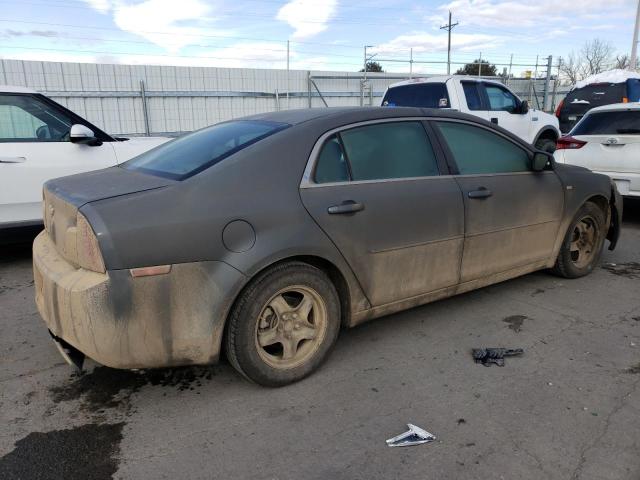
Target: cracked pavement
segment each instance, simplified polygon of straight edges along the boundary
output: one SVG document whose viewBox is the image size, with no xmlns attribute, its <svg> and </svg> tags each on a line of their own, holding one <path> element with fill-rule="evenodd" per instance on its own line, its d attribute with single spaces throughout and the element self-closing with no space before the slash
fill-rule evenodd
<svg viewBox="0 0 640 480">
<path fill-rule="evenodd" d="M 603 252 L 602 265 L 586 278 L 571 281 L 540 272 L 388 317 L 342 332 L 333 354 L 320 371 L 300 383 L 280 389 L 268 389 L 247 383 L 227 364 L 197 369 L 175 369 L 152 373 L 112 371 L 88 362 L 88 375 L 76 377 L 60 357 L 35 309 L 29 247 L 5 248 L 0 259 L 0 443 L 0 478 L 87 478 L 85 469 L 97 451 L 107 459 L 91 470 L 93 478 L 139 479 L 182 478 L 332 479 L 413 478 L 466 479 L 486 478 L 523 479 L 639 479 L 640 473 L 640 281 L 635 265 L 640 265 L 640 203 L 626 201 L 623 234 L 617 250 Z M 473 362 L 469 350 L 480 346 L 524 347 L 524 356 L 506 359 L 506 366 L 486 368 Z M 407 423 L 413 423 L 437 435 L 437 442 L 409 448 L 387 448 L 384 440 L 404 431 Z"/>
</svg>

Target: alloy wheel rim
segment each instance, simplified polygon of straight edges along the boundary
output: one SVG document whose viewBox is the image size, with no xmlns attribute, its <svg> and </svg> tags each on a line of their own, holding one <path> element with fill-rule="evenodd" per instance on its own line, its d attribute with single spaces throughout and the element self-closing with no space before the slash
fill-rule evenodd
<svg viewBox="0 0 640 480">
<path fill-rule="evenodd" d="M 572 237 L 570 245 L 570 252 L 571 260 L 577 268 L 583 268 L 590 264 L 596 253 L 596 246 L 598 229 L 595 220 L 590 216 L 585 216 L 576 224 L 572 233 Z"/>
<path fill-rule="evenodd" d="M 256 321 L 255 338 L 255 345 L 261 359 L 270 366 L 277 369 L 288 369 L 297 367 L 303 364 L 315 355 L 323 341 L 327 331 L 327 311 L 325 303 L 321 296 L 312 288 L 300 285 L 294 285 L 280 290 L 263 306 Z"/>
</svg>

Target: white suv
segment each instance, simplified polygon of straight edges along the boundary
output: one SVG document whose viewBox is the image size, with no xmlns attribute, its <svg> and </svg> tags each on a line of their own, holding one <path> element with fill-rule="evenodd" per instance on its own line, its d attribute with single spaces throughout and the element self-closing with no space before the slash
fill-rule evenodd
<svg viewBox="0 0 640 480">
<path fill-rule="evenodd" d="M 607 105 L 590 109 L 565 137 L 560 138 L 554 156 L 557 162 L 582 166 L 611 177 L 615 182 L 619 192 L 624 196 L 640 197 L 640 102 Z"/>
<path fill-rule="evenodd" d="M 117 138 L 111 136 L 49 98 L 32 90 L 20 87 L 0 86 L 0 233 L 10 228 L 42 224 L 42 186 L 48 179 L 114 166 L 169 140 L 165 137 Z"/>
<path fill-rule="evenodd" d="M 500 82 L 468 76 L 458 76 L 454 75 L 414 79 L 397 83 L 389 86 L 382 100 L 382 106 L 411 106 L 425 108 L 450 108 L 479 117 L 498 125 L 513 133 L 539 149 L 551 152 L 555 149 L 555 143 L 560 134 L 557 117 L 528 107 L 528 102 L 519 98 Z"/>
</svg>

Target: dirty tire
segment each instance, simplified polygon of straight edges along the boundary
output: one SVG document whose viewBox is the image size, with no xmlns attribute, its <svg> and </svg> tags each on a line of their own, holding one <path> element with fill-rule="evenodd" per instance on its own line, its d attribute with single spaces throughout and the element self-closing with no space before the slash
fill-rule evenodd
<svg viewBox="0 0 640 480">
<path fill-rule="evenodd" d="M 552 139 L 546 138 L 542 138 L 537 141 L 535 145 L 536 149 L 544 151 L 550 153 L 554 153 L 556 149 L 556 141 Z"/>
<path fill-rule="evenodd" d="M 579 210 L 573 220 L 565 236 L 552 272 L 566 278 L 577 278 L 589 274 L 597 264 L 600 258 L 606 234 L 606 215 L 598 205 L 587 201 Z M 580 241 L 580 232 L 590 231 L 593 227 L 593 238 L 591 248 L 586 247 L 583 253 L 578 253 Z M 580 254 L 588 255 L 581 259 Z"/>
<path fill-rule="evenodd" d="M 336 340 L 340 329 L 340 302 L 336 289 L 326 274 L 319 269 L 303 262 L 287 262 L 275 266 L 262 273 L 247 286 L 236 302 L 229 316 L 225 340 L 226 355 L 234 368 L 251 381 L 266 386 L 277 387 L 301 380 L 318 368 L 328 355 Z"/>
</svg>

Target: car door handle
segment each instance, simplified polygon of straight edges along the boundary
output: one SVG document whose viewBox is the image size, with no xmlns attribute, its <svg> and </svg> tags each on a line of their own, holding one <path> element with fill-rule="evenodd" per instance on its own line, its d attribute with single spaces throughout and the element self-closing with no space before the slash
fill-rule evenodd
<svg viewBox="0 0 640 480">
<path fill-rule="evenodd" d="M 26 161 L 26 157 L 0 157 L 0 163 L 22 163 Z"/>
<path fill-rule="evenodd" d="M 494 117 L 492 118 L 491 119 L 491 123 L 498 125 L 499 121 L 498 122 L 498 118 Z"/>
<path fill-rule="evenodd" d="M 330 214 L 344 214 L 355 213 L 364 210 L 364 204 L 356 202 L 351 200 L 347 200 L 341 204 L 328 207 L 327 212 Z"/>
<path fill-rule="evenodd" d="M 481 187 L 476 190 L 470 191 L 468 193 L 468 198 L 474 199 L 478 199 L 487 198 L 491 196 L 492 196 L 492 192 L 484 187 Z"/>
</svg>

